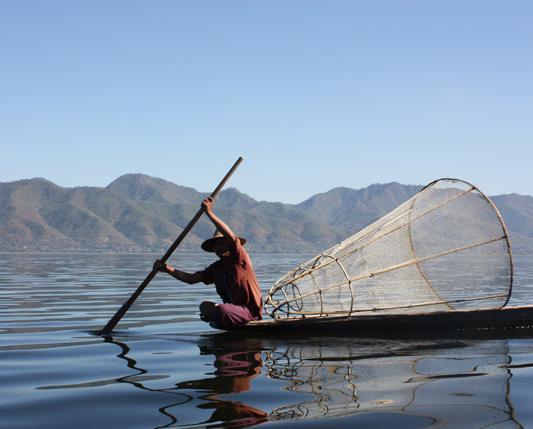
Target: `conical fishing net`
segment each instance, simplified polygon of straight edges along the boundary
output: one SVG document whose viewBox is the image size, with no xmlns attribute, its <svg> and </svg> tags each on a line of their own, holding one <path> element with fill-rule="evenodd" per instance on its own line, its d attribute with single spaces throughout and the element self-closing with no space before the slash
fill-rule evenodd
<svg viewBox="0 0 533 429">
<path fill-rule="evenodd" d="M 370 314 L 405 314 L 460 310 L 500 308 L 508 302 L 512 288 L 513 266 L 508 234 L 500 214 L 494 204 L 472 184 L 456 179 L 441 179 L 431 183 L 410 199 L 388 214 L 347 239 L 299 266 L 278 280 L 270 291 L 266 301 L 267 313 L 276 318 L 365 315 Z"/>
</svg>

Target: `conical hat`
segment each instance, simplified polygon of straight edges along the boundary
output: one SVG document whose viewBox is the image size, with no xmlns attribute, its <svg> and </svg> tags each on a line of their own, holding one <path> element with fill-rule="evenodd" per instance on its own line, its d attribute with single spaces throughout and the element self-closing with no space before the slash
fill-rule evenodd
<svg viewBox="0 0 533 429">
<path fill-rule="evenodd" d="M 205 251 L 210 252 L 214 252 L 214 246 L 217 241 L 223 240 L 227 239 L 224 236 L 220 231 L 216 230 L 212 238 L 206 240 L 201 244 L 201 248 Z M 238 237 L 241 244 L 242 245 L 246 244 L 246 239 L 242 238 L 243 237 Z"/>
</svg>

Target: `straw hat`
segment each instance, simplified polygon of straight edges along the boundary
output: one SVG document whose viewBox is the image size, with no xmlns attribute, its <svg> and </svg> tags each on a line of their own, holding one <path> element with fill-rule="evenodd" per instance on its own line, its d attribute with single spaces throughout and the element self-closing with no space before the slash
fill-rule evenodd
<svg viewBox="0 0 533 429">
<path fill-rule="evenodd" d="M 216 230 L 212 238 L 206 240 L 201 244 L 201 248 L 205 251 L 210 252 L 214 252 L 213 248 L 216 242 L 226 239 L 222 233 L 220 231 Z M 242 245 L 246 244 L 246 239 L 242 238 L 243 237 L 238 237 L 241 244 Z"/>
</svg>

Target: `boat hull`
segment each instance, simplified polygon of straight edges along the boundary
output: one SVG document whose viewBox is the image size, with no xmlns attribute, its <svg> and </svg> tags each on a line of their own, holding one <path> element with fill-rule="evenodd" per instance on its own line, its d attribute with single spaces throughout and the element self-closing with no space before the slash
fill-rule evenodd
<svg viewBox="0 0 533 429">
<path fill-rule="evenodd" d="M 471 332 L 484 333 L 498 331 L 521 331 L 525 333 L 533 333 L 533 305 L 529 306 L 516 306 L 499 309 L 442 312 L 401 315 L 372 315 L 341 317 L 329 317 L 254 321 L 234 329 L 231 332 L 241 332 L 273 334 L 282 333 L 301 333 L 327 335 L 345 334 L 362 337 L 375 336 L 425 336 Z"/>
</svg>

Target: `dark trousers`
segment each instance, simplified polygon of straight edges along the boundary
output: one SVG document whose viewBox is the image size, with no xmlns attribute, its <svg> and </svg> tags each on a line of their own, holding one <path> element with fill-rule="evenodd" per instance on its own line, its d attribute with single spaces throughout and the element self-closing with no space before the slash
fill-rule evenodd
<svg viewBox="0 0 533 429">
<path fill-rule="evenodd" d="M 255 319 L 247 307 L 230 304 L 220 304 L 215 307 L 213 320 L 210 323 L 212 327 L 220 329 L 227 330 L 247 323 L 250 321 Z"/>
</svg>

